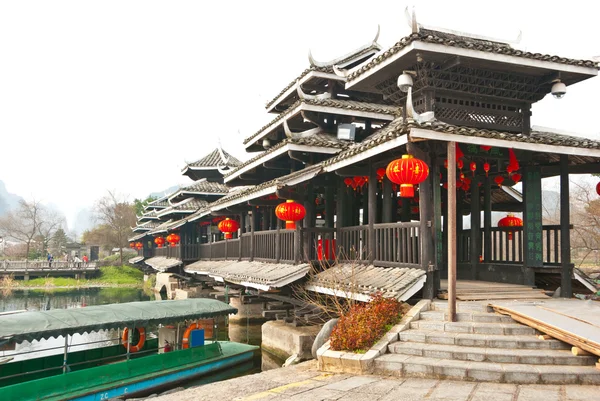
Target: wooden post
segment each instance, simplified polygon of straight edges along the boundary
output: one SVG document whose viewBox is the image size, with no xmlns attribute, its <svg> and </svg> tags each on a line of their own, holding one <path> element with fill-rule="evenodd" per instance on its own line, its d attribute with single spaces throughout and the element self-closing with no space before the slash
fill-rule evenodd
<svg viewBox="0 0 600 401">
<path fill-rule="evenodd" d="M 255 249 L 255 239 L 254 234 L 256 221 L 255 216 L 256 218 L 255 213 L 256 209 L 255 209 L 251 212 L 250 219 L 250 261 L 254 261 Z"/>
<path fill-rule="evenodd" d="M 392 223 L 392 212 L 397 210 L 392 205 L 393 198 L 392 191 L 392 182 L 384 176 L 383 181 L 383 191 L 382 214 L 382 223 Z"/>
<path fill-rule="evenodd" d="M 436 296 L 435 283 L 433 279 L 433 263 L 435 256 L 433 243 L 434 239 L 433 232 L 433 191 L 432 189 L 433 177 L 436 173 L 434 168 L 433 171 L 425 181 L 419 185 L 419 219 L 420 223 L 419 230 L 419 237 L 420 247 L 419 260 L 422 268 L 426 273 L 427 277 L 423 291 L 423 297 L 427 299 L 432 299 Z M 424 151 L 414 143 L 409 142 L 407 145 L 407 152 L 424 161 L 427 165 L 431 165 L 430 155 Z"/>
<path fill-rule="evenodd" d="M 306 188 L 304 204 L 306 210 L 306 214 L 304 220 L 303 228 L 314 228 L 316 215 L 315 210 L 315 202 L 314 185 L 310 182 L 306 184 Z M 300 261 L 305 259 L 310 260 L 311 252 L 310 253 L 311 247 L 315 245 L 311 243 L 312 237 L 308 231 L 304 230 L 302 234 L 303 236 L 303 250 Z"/>
<path fill-rule="evenodd" d="M 481 255 L 481 220 L 480 197 L 480 192 L 478 184 L 478 179 L 474 178 L 471 185 L 471 220 L 470 243 L 470 272 L 472 281 L 477 279 L 477 273 L 479 262 L 479 258 Z"/>
<path fill-rule="evenodd" d="M 302 259 L 302 233 L 299 222 L 297 222 L 296 227 L 296 229 L 294 233 L 294 264 L 299 264 Z"/>
<path fill-rule="evenodd" d="M 457 226 L 456 222 L 457 218 L 456 205 L 456 142 L 452 141 L 447 143 L 448 167 L 448 203 L 447 207 L 448 213 L 448 291 L 448 320 L 452 322 L 456 321 L 456 267 L 457 263 L 456 252 L 456 230 Z"/>
<path fill-rule="evenodd" d="M 69 336 L 67 333 L 64 338 L 65 340 L 64 345 L 63 364 L 63 374 L 66 374 L 67 370 L 67 366 L 68 348 L 68 340 Z"/>
<path fill-rule="evenodd" d="M 368 204 L 366 209 L 368 210 L 368 223 L 367 248 L 369 264 L 373 264 L 375 258 L 376 238 L 374 225 L 377 214 L 377 177 L 376 170 L 371 159 L 369 163 L 368 199 Z"/>
<path fill-rule="evenodd" d="M 244 215 L 242 212 L 240 215 L 239 213 L 240 223 L 240 228 L 238 231 L 238 261 L 242 261 L 243 244 L 243 240 L 242 236 L 244 220 Z"/>
<path fill-rule="evenodd" d="M 347 213 L 346 199 L 344 198 L 346 188 L 342 177 L 337 177 L 337 183 L 336 206 L 336 220 L 335 224 L 337 243 L 335 251 L 335 255 L 336 259 L 339 259 L 341 255 L 340 256 L 339 248 L 342 244 L 342 239 L 340 230 L 344 225 L 344 214 Z"/>
<path fill-rule="evenodd" d="M 484 261 L 489 263 L 492 258 L 492 243 L 491 232 L 492 218 L 491 211 L 492 207 L 491 196 L 491 179 L 488 177 L 486 177 L 483 183 L 484 189 L 484 233 L 483 237 L 484 257 Z"/>
<path fill-rule="evenodd" d="M 264 207 L 263 221 L 264 225 L 264 230 L 270 230 L 271 228 L 271 224 L 272 214 L 270 208 L 271 207 Z"/>
<path fill-rule="evenodd" d="M 566 298 L 570 298 L 573 296 L 572 287 L 571 256 L 570 251 L 570 214 L 569 191 L 568 156 L 561 153 L 560 158 L 560 205 L 561 245 L 561 297 Z"/>
<path fill-rule="evenodd" d="M 370 217 L 370 207 L 369 203 L 371 202 L 370 195 L 370 185 L 366 184 L 368 188 L 362 187 L 362 192 L 361 196 L 357 200 L 359 205 L 358 208 L 360 214 L 361 205 L 363 210 L 362 219 L 362 225 L 367 225 L 370 220 L 369 215 Z M 376 201 L 375 197 L 372 201 Z"/>
<path fill-rule="evenodd" d="M 280 230 L 280 226 L 278 223 L 276 226 L 276 231 L 275 250 L 275 255 L 276 263 L 280 263 L 281 257 L 281 247 Z"/>
<path fill-rule="evenodd" d="M 440 173 L 440 165 L 437 161 L 437 150 L 438 146 L 436 146 L 434 151 L 430 152 L 430 159 L 432 164 L 430 168 L 430 172 L 432 180 L 433 214 L 433 225 L 432 229 L 434 241 L 433 240 L 435 258 L 434 259 L 434 268 L 432 276 L 434 298 L 436 296 L 440 288 L 440 270 L 443 265 L 444 256 L 443 251 L 442 212 L 443 214 L 442 203 L 443 203 Z"/>
<path fill-rule="evenodd" d="M 330 228 L 334 228 L 334 189 L 332 183 L 329 179 L 326 184 L 328 184 L 325 189 L 325 227 Z"/>
</svg>

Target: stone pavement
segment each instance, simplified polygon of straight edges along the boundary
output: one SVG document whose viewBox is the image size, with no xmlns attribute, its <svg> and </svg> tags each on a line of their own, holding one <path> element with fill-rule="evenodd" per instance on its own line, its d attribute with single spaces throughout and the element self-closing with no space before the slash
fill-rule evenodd
<svg viewBox="0 0 600 401">
<path fill-rule="evenodd" d="M 587 401 L 600 400 L 600 386 L 584 385 L 524 385 L 410 378 L 396 378 L 379 376 L 326 373 L 317 370 L 316 361 L 312 360 L 292 367 L 276 369 L 184 390 L 152 399 L 152 401 L 222 401 L 241 400 L 245 401 L 262 400 L 287 400 L 310 401 L 332 400 L 349 401 L 418 401 L 422 400 L 451 401 L 558 401 L 583 400 Z"/>
</svg>

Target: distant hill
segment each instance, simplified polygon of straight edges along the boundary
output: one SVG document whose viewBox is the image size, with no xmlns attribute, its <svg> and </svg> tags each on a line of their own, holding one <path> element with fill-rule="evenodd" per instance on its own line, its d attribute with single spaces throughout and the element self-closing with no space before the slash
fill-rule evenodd
<svg viewBox="0 0 600 401">
<path fill-rule="evenodd" d="M 179 184 L 171 187 L 163 191 L 158 192 L 154 192 L 150 194 L 149 193 L 149 197 L 160 198 L 166 195 L 167 195 L 171 194 L 180 188 Z"/>
<path fill-rule="evenodd" d="M 9 193 L 6 188 L 4 182 L 0 180 L 0 215 L 4 214 L 10 210 L 16 208 L 18 205 L 19 201 L 23 199 L 23 198 L 15 194 Z"/>
</svg>

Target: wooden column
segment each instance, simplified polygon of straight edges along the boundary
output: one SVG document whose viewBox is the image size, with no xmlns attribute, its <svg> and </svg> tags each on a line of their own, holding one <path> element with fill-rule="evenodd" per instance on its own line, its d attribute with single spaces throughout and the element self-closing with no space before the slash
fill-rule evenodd
<svg viewBox="0 0 600 401">
<path fill-rule="evenodd" d="M 488 177 L 486 177 L 483 182 L 484 194 L 484 232 L 483 237 L 484 257 L 484 261 L 489 263 L 492 258 L 492 239 L 491 235 L 492 217 L 491 210 L 492 212 L 491 185 L 491 179 Z"/>
<path fill-rule="evenodd" d="M 571 256 L 570 249 L 570 214 L 569 191 L 568 156 L 569 155 L 560 155 L 560 202 L 561 250 L 561 297 L 566 298 L 570 298 L 573 296 L 572 285 Z"/>
<path fill-rule="evenodd" d="M 367 247 L 369 262 L 369 264 L 374 264 L 376 244 L 375 239 L 376 238 L 374 225 L 377 214 L 377 176 L 375 167 L 373 165 L 372 160 L 369 163 L 368 203 L 365 208 L 368 212 L 368 230 Z"/>
<path fill-rule="evenodd" d="M 432 285 L 433 289 L 432 294 L 432 298 L 436 296 L 440 288 L 440 270 L 444 260 L 443 251 L 442 215 L 442 192 L 440 174 L 440 165 L 437 161 L 437 152 L 433 150 L 430 154 L 430 162 L 431 160 L 430 172 L 432 183 L 433 213 L 433 224 L 432 226 L 434 251 L 433 270 L 431 277 Z M 436 151 L 438 148 L 436 145 Z"/>
<path fill-rule="evenodd" d="M 263 220 L 264 230 L 271 230 L 271 223 L 272 217 L 271 208 L 269 207 L 263 207 Z"/>
<path fill-rule="evenodd" d="M 456 321 L 456 269 L 457 265 L 456 250 L 457 241 L 456 240 L 457 219 L 456 206 L 457 202 L 456 197 L 456 142 L 452 141 L 447 143 L 448 167 L 448 203 L 447 207 L 448 225 L 448 311 L 448 320 L 452 322 Z"/>
<path fill-rule="evenodd" d="M 336 223 L 335 225 L 337 229 L 344 227 L 344 216 L 347 212 L 347 206 L 345 197 L 346 191 L 346 187 L 343 181 L 343 177 L 337 177 L 337 191 L 336 198 L 335 203 L 336 201 Z M 339 231 L 338 233 L 338 239 L 339 237 Z"/>
<path fill-rule="evenodd" d="M 306 210 L 306 214 L 304 220 L 303 228 L 314 228 L 316 222 L 315 201 L 314 186 L 310 181 L 306 186 L 305 198 L 304 205 Z M 312 237 L 305 229 L 302 234 L 303 236 L 303 251 L 301 256 L 301 260 L 310 260 L 311 248 L 316 245 L 312 243 Z"/>
<path fill-rule="evenodd" d="M 334 190 L 333 183 L 328 180 L 327 185 L 325 189 L 325 227 L 330 228 L 334 228 Z"/>
<path fill-rule="evenodd" d="M 250 226 L 250 261 L 254 261 L 255 251 L 255 240 L 254 236 L 256 221 L 256 209 L 253 209 L 250 216 L 249 214 Z"/>
<path fill-rule="evenodd" d="M 470 247 L 470 275 L 472 280 L 477 280 L 477 271 L 479 264 L 479 258 L 481 255 L 481 218 L 480 195 L 480 190 L 478 184 L 478 179 L 473 178 L 471 185 L 471 216 Z"/>
<path fill-rule="evenodd" d="M 242 235 L 244 218 L 244 213 L 240 213 L 239 215 L 240 223 L 240 228 L 238 231 L 238 236 L 239 240 L 238 243 L 238 252 L 239 254 L 238 261 L 242 261 L 243 243 Z"/>
<path fill-rule="evenodd" d="M 368 187 L 362 186 L 362 193 L 359 199 L 360 204 L 359 211 L 359 219 L 360 217 L 360 208 L 362 207 L 363 212 L 362 217 L 362 225 L 367 225 L 370 220 L 369 215 L 370 217 L 370 209 L 369 204 L 371 201 L 370 195 L 370 191 L 371 185 L 366 186 Z M 372 200 L 376 203 L 376 198 Z"/>
<path fill-rule="evenodd" d="M 420 253 L 419 257 L 422 269 L 426 272 L 427 278 L 423 290 L 423 297 L 427 299 L 432 299 L 436 296 L 435 284 L 433 277 L 433 272 L 435 256 L 433 224 L 433 178 L 431 172 L 429 176 L 423 183 L 419 184 L 419 218 L 420 224 L 419 231 Z M 429 166 L 432 165 L 430 156 L 414 143 L 409 142 L 407 145 L 407 152 L 422 160 Z"/>
<path fill-rule="evenodd" d="M 392 182 L 384 176 L 383 181 L 383 191 L 382 214 L 382 223 L 389 223 L 393 222 L 392 217 L 392 212 L 395 212 L 396 209 L 392 207 L 393 198 L 392 189 Z"/>
</svg>

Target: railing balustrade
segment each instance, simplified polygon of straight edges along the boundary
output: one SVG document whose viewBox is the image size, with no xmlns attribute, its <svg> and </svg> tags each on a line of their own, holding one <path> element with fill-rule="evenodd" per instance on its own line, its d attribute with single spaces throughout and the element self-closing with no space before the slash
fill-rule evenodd
<svg viewBox="0 0 600 401">
<path fill-rule="evenodd" d="M 368 225 L 362 225 L 364 226 L 344 227 L 339 229 L 340 236 L 338 244 L 337 244 L 339 248 L 338 259 L 353 261 L 359 263 L 367 263 L 369 259 L 367 240 Z"/>
<path fill-rule="evenodd" d="M 420 222 L 406 222 L 402 223 L 397 223 L 375 224 L 375 243 L 373 248 L 375 263 L 379 266 L 398 266 L 419 267 L 420 252 L 419 235 Z"/>
<path fill-rule="evenodd" d="M 491 233 L 491 247 L 490 251 L 491 259 L 485 261 L 492 263 L 523 263 L 524 259 L 524 248 L 523 227 L 494 227 L 490 229 Z M 543 250 L 543 261 L 544 265 L 558 265 L 561 263 L 560 252 L 560 225 L 544 225 L 542 228 L 541 238 L 533 239 L 534 246 L 541 246 Z M 471 252 L 470 242 L 471 230 L 462 230 L 457 237 L 457 258 L 458 262 L 470 262 Z M 483 246 L 484 241 L 482 239 L 482 249 L 477 257 L 485 255 L 485 250 Z M 482 228 L 479 234 L 483 238 L 484 233 Z"/>
</svg>

